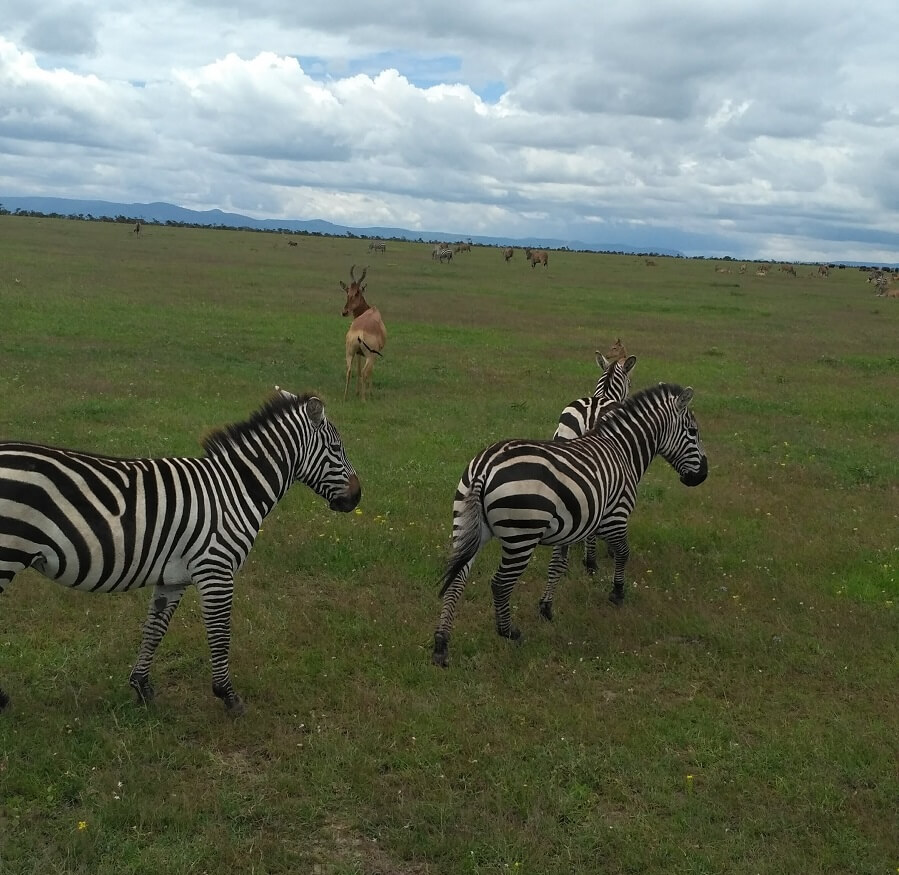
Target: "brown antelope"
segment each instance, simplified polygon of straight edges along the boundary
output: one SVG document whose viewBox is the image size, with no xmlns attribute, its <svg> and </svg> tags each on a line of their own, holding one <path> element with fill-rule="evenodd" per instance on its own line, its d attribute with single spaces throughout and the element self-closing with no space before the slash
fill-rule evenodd
<svg viewBox="0 0 899 875">
<path fill-rule="evenodd" d="M 795 269 L 793 265 L 781 265 L 779 269 L 782 272 L 788 273 L 796 277 L 797 275 Z"/>
<path fill-rule="evenodd" d="M 506 263 L 513 257 L 514 253 L 514 248 L 508 247 L 503 249 L 503 256 Z"/>
<path fill-rule="evenodd" d="M 352 316 L 353 320 L 346 335 L 346 379 L 344 399 L 347 398 L 354 362 L 358 359 L 357 380 L 357 393 L 364 402 L 367 383 L 370 390 L 375 357 L 381 355 L 386 342 L 387 333 L 379 310 L 370 306 L 365 299 L 363 294 L 366 288 L 363 284 L 367 271 L 367 266 L 357 280 L 354 275 L 355 265 L 350 269 L 351 282 L 349 286 L 339 281 L 347 296 L 345 307 L 342 312 L 342 316 Z"/>
<path fill-rule="evenodd" d="M 818 265 L 817 275 L 822 278 L 829 278 L 829 270 L 828 266 L 824 265 Z"/>
<path fill-rule="evenodd" d="M 645 261 L 645 265 L 654 267 L 656 266 L 656 262 L 652 259 L 646 258 Z"/>
<path fill-rule="evenodd" d="M 768 273 L 768 268 L 766 267 L 764 268 L 760 268 L 754 273 L 758 277 L 766 277 Z"/>
<path fill-rule="evenodd" d="M 527 250 L 527 257 L 533 270 L 537 263 L 541 263 L 546 268 L 548 265 L 548 253 L 544 250 Z"/>
<path fill-rule="evenodd" d="M 471 252 L 471 244 L 464 242 L 459 242 L 452 248 L 455 253 L 467 252 Z"/>
</svg>

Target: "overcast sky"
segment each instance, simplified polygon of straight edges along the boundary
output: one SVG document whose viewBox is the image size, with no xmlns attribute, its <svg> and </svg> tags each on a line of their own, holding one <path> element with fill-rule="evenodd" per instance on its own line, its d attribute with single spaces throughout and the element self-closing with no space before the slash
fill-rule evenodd
<svg viewBox="0 0 899 875">
<path fill-rule="evenodd" d="M 166 201 L 194 209 L 218 208 L 260 218 L 322 219 L 355 227 L 385 225 L 418 230 L 680 249 L 684 254 L 796 260 L 899 261 L 899 4 L 894 0 L 531 0 L 376 3 L 369 0 L 210 0 L 197 2 L 122 0 L 0 0 L 0 202 L 3 196 L 45 195 L 126 202 Z"/>
</svg>

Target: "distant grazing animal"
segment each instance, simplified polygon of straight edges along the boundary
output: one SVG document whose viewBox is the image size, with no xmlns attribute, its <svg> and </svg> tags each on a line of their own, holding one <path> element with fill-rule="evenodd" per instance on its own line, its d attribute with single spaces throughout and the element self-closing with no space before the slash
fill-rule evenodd
<svg viewBox="0 0 899 875">
<path fill-rule="evenodd" d="M 340 280 L 339 284 L 346 293 L 347 297 L 345 306 L 342 312 L 343 316 L 352 316 L 353 320 L 347 333 L 345 342 L 346 354 L 346 379 L 344 400 L 347 396 L 354 362 L 358 362 L 357 375 L 357 394 L 365 401 L 367 386 L 370 391 L 375 357 L 382 356 L 382 351 L 386 343 L 387 333 L 379 310 L 370 306 L 363 296 L 366 287 L 362 284 L 368 271 L 366 266 L 358 280 L 354 276 L 355 264 L 350 269 L 351 283 L 349 287 Z"/>
<path fill-rule="evenodd" d="M 781 265 L 779 269 L 782 272 L 788 273 L 795 277 L 797 276 L 795 269 L 793 265 Z"/>
<path fill-rule="evenodd" d="M 202 441 L 205 456 L 197 458 L 118 458 L 22 442 L 0 441 L 0 593 L 20 571 L 29 567 L 64 586 L 88 592 L 122 592 L 145 586 L 154 587 L 138 653 L 129 681 L 140 701 L 149 702 L 154 694 L 149 675 L 153 657 L 189 584 L 196 586 L 211 655 L 213 691 L 231 713 L 239 714 L 244 706 L 231 681 L 229 659 L 234 576 L 244 564 L 263 521 L 295 481 L 304 482 L 336 511 L 349 512 L 358 504 L 362 490 L 336 430 L 326 419 L 322 400 L 312 395 L 297 396 L 276 388 L 276 393 L 247 420 L 215 430 Z M 0 690 L 0 710 L 10 699 Z M 119 635 L 118 629 L 106 629 L 106 635 Z"/>
<path fill-rule="evenodd" d="M 629 393 L 630 385 L 630 373 L 636 363 L 636 356 L 627 356 L 619 339 L 616 344 L 624 354 L 623 358 L 613 357 L 607 358 L 597 350 L 596 361 L 602 372 L 592 396 L 577 399 L 569 404 L 560 415 L 558 425 L 553 436 L 553 440 L 570 440 L 581 436 L 596 428 L 602 415 L 612 407 L 623 402 Z M 589 534 L 585 539 L 583 564 L 592 575 L 597 568 L 595 535 Z"/>
<path fill-rule="evenodd" d="M 453 249 L 446 246 L 436 247 L 432 253 L 432 257 L 440 262 L 450 262 L 453 258 Z"/>
<path fill-rule="evenodd" d="M 766 277 L 768 273 L 768 269 L 766 268 L 760 268 L 756 271 L 755 275 L 759 277 Z"/>
<path fill-rule="evenodd" d="M 288 240 L 287 242 L 289 246 L 293 246 L 294 247 L 298 246 L 298 241 Z"/>
<path fill-rule="evenodd" d="M 459 242 L 453 247 L 454 253 L 470 252 L 472 248 L 470 243 L 463 242 Z"/>
<path fill-rule="evenodd" d="M 540 603 L 542 616 L 551 618 L 555 583 L 567 568 L 568 546 L 593 533 L 604 539 L 614 554 L 615 567 L 610 601 L 619 605 L 624 598 L 624 571 L 629 555 L 627 523 L 636 501 L 638 483 L 656 454 L 661 454 L 678 473 L 683 484 L 696 487 L 706 479 L 709 468 L 695 417 L 689 406 L 694 390 L 665 383 L 642 391 L 605 413 L 597 429 L 570 441 L 505 440 L 491 445 L 471 460 L 458 485 L 453 506 L 453 543 L 442 581 L 443 604 L 434 637 L 432 663 L 445 667 L 448 663 L 448 646 L 457 603 L 465 587 L 475 557 L 493 536 L 501 543 L 501 563 L 491 582 L 497 633 L 507 639 L 519 639 L 520 631 L 511 622 L 510 599 L 514 588 L 539 543 L 554 546 L 547 585 Z"/>
<path fill-rule="evenodd" d="M 514 247 L 508 247 L 503 249 L 503 256 L 506 263 L 513 257 L 514 253 Z"/>
<path fill-rule="evenodd" d="M 822 278 L 829 278 L 829 267 L 825 265 L 819 265 L 817 272 L 818 276 Z"/>
<path fill-rule="evenodd" d="M 656 266 L 656 262 L 652 259 L 646 258 L 645 261 L 645 265 L 654 267 Z"/>
<path fill-rule="evenodd" d="M 544 250 L 532 250 L 528 249 L 526 252 L 526 256 L 531 265 L 532 269 L 534 268 L 537 263 L 541 263 L 544 267 L 548 267 L 548 253 Z"/>
<path fill-rule="evenodd" d="M 725 274 L 730 274 L 731 270 L 728 268 L 720 266 L 716 266 L 715 268 L 715 272 Z"/>
<path fill-rule="evenodd" d="M 134 227 L 133 230 L 134 234 L 139 236 L 141 231 L 141 226 L 140 222 L 137 222 Z"/>
<path fill-rule="evenodd" d="M 386 253 L 386 243 L 373 241 L 369 243 L 368 252 L 382 252 Z"/>
</svg>

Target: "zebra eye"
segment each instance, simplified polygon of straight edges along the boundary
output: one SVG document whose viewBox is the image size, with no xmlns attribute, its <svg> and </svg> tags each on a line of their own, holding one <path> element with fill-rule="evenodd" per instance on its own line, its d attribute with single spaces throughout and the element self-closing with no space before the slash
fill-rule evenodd
<svg viewBox="0 0 899 875">
<path fill-rule="evenodd" d="M 698 427 L 692 426 L 687 428 L 687 432 L 689 436 L 695 438 L 698 434 Z"/>
</svg>

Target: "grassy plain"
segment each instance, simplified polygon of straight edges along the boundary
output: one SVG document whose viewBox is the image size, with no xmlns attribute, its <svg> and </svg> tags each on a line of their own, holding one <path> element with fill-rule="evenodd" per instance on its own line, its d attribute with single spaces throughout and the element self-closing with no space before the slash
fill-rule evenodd
<svg viewBox="0 0 899 875">
<path fill-rule="evenodd" d="M 831 278 L 720 274 L 707 262 L 552 252 L 546 271 L 484 248 L 439 266 L 425 244 L 388 243 L 387 254 L 369 254 L 364 240 L 282 237 L 248 232 L 146 226 L 138 240 L 125 225 L 0 216 L 0 435 L 122 455 L 194 455 L 206 429 L 246 417 L 275 385 L 321 393 L 364 485 L 360 514 L 336 515 L 303 487 L 295 487 L 269 519 L 237 584 L 231 668 L 249 713 L 235 722 L 210 693 L 208 656 L 194 592 L 186 596 L 153 666 L 158 698 L 151 708 L 137 707 L 126 684 L 149 594 L 97 597 L 68 592 L 28 571 L 0 599 L 0 680 L 13 702 L 0 717 L 0 873 L 292 873 L 410 875 L 477 873 L 895 873 L 898 864 L 899 630 L 899 301 L 876 299 L 858 270 L 833 271 Z M 494 544 L 481 555 L 459 612 L 446 672 L 429 664 L 439 573 L 448 542 L 453 490 L 468 459 L 501 436 L 551 436 L 560 409 L 596 383 L 593 351 L 620 336 L 637 359 L 635 389 L 664 379 L 691 385 L 711 467 L 707 483 L 687 491 L 661 459 L 645 476 L 632 525 L 627 600 L 619 610 L 608 604 L 609 564 L 592 580 L 577 563 L 559 589 L 553 625 L 536 614 L 548 556 L 537 556 L 513 598 L 522 644 L 494 635 L 488 582 L 498 560 Z M 371 402 L 343 401 L 343 292 L 351 263 L 368 264 L 368 299 L 381 309 L 390 334 Z"/>
</svg>

